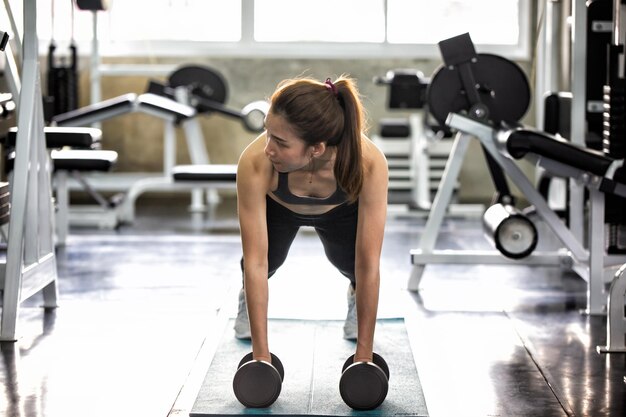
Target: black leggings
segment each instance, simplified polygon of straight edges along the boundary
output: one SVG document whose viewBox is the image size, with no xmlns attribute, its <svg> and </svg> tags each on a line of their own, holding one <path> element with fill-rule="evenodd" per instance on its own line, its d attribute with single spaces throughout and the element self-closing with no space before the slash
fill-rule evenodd
<svg viewBox="0 0 626 417">
<path fill-rule="evenodd" d="M 296 213 L 288 209 L 268 196 L 266 196 L 268 240 L 268 278 L 272 276 L 285 261 L 291 245 L 301 225 L 314 227 L 324 247 L 325 253 L 330 262 L 345 276 L 351 281 L 352 286 L 356 288 L 355 273 L 355 248 L 358 213 L 358 201 L 352 204 L 344 203 L 321 215 L 305 215 Z M 244 268 L 244 261 L 242 256 L 241 264 L 242 272 Z"/>
</svg>

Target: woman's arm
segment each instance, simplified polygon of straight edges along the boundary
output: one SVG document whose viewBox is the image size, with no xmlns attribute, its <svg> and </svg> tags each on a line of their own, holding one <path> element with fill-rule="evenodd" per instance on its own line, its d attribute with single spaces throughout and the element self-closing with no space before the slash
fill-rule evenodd
<svg viewBox="0 0 626 417">
<path fill-rule="evenodd" d="M 268 264 L 267 260 L 268 244 L 266 217 L 266 195 L 271 177 L 271 168 L 263 154 L 264 135 L 256 139 L 243 153 L 238 163 L 237 178 L 237 194 L 238 214 L 241 233 L 244 263 L 244 285 L 251 331 L 253 355 L 254 359 L 271 362 L 267 333 L 268 287 Z"/>
<path fill-rule="evenodd" d="M 355 254 L 356 294 L 356 300 L 358 324 L 358 334 L 355 361 L 372 361 L 373 343 L 378 304 L 380 281 L 380 260 L 387 210 L 388 174 L 387 162 L 381 151 L 370 141 L 366 139 L 363 144 L 365 167 L 365 173 L 362 192 L 359 197 L 359 210 Z"/>
</svg>

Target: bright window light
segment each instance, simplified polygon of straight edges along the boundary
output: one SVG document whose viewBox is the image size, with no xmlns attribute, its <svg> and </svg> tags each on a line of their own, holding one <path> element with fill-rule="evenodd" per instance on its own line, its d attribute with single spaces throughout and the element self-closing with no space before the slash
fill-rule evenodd
<svg viewBox="0 0 626 417">
<path fill-rule="evenodd" d="M 403 43 L 432 44 L 459 34 L 469 32 L 474 43 L 479 44 L 506 45 L 517 45 L 519 41 L 519 7 L 518 0 L 446 0 L 388 0 L 388 27 L 387 40 L 391 43 Z"/>
<path fill-rule="evenodd" d="M 313 2 L 305 2 L 290 0 L 255 0 L 254 15 L 254 40 L 262 42 L 296 42 L 300 41 L 335 42 L 383 42 L 385 38 L 384 29 L 384 2 L 380 0 L 317 0 Z"/>
<path fill-rule="evenodd" d="M 137 0 L 125 1 L 110 1 L 111 7 L 106 11 L 98 12 L 99 24 L 99 39 L 115 41 L 194 41 L 235 42 L 241 40 L 241 1 L 233 0 Z M 70 40 L 71 32 L 71 0 L 62 1 L 56 0 L 54 4 L 54 39 Z M 50 0 L 37 0 L 38 16 L 38 30 L 40 38 L 49 40 L 52 28 L 52 9 Z M 75 40 L 91 40 L 92 12 L 75 9 L 74 24 Z"/>
<path fill-rule="evenodd" d="M 438 56 L 436 44 L 442 40 L 467 32 L 480 50 L 512 57 L 528 58 L 529 51 L 531 0 L 201 0 L 112 0 L 108 11 L 98 11 L 98 38 L 101 43 L 100 53 L 104 56 L 127 56 L 146 54 L 170 56 L 188 55 L 288 57 L 353 57 L 357 58 L 398 57 L 427 57 Z M 93 12 L 75 10 L 72 24 L 73 0 L 37 0 L 38 34 L 42 48 L 53 38 L 61 48 L 73 36 L 82 52 L 89 51 L 93 28 Z M 21 27 L 19 12 L 22 0 L 4 0 L 16 6 L 17 22 Z"/>
</svg>

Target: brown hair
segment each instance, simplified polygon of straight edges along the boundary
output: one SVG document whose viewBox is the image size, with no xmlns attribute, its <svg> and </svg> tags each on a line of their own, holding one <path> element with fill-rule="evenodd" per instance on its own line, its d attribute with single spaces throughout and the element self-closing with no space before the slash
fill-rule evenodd
<svg viewBox="0 0 626 417">
<path fill-rule="evenodd" d="M 271 98 L 270 112 L 284 118 L 293 128 L 296 134 L 310 145 L 326 141 L 328 146 L 337 146 L 337 151 L 334 172 L 338 184 L 352 203 L 358 198 L 363 185 L 363 171 L 361 145 L 361 139 L 365 126 L 365 114 L 355 82 L 347 76 L 343 75 L 333 82 L 328 79 L 325 83 L 309 78 L 301 78 L 289 79 L 281 82 Z"/>
</svg>

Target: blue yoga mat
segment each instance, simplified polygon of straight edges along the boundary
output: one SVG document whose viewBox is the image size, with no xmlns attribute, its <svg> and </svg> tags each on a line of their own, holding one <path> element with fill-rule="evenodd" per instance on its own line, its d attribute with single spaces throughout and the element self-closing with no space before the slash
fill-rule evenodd
<svg viewBox="0 0 626 417">
<path fill-rule="evenodd" d="M 190 417 L 247 415 L 302 416 L 429 416 L 403 319 L 391 319 L 377 321 L 374 350 L 385 358 L 390 368 L 389 391 L 385 401 L 378 409 L 367 411 L 354 411 L 343 402 L 339 392 L 339 382 L 344 361 L 355 352 L 355 343 L 342 339 L 342 321 L 269 320 L 269 338 L 270 348 L 281 360 L 285 369 L 285 375 L 280 396 L 272 406 L 264 409 L 248 409 L 237 401 L 232 388 L 232 380 L 240 360 L 245 354 L 251 351 L 251 343 L 234 339 L 231 320 L 217 349 L 190 414 Z"/>
</svg>

